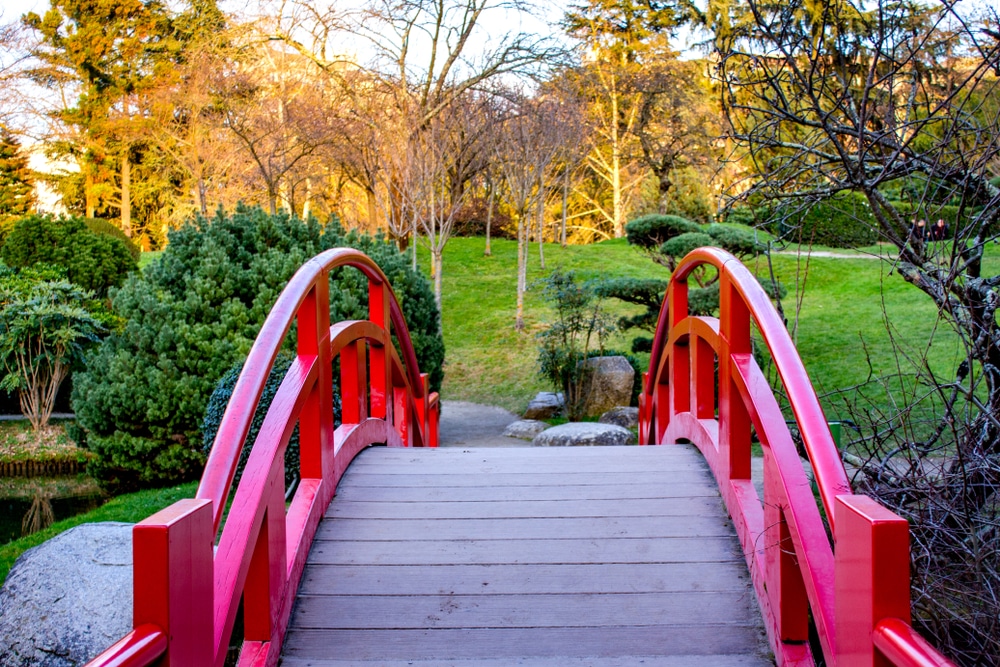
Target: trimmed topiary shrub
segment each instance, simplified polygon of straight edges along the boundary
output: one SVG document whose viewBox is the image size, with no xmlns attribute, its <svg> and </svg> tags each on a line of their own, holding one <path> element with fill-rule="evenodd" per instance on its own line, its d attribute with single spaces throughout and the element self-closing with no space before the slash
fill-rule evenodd
<svg viewBox="0 0 1000 667">
<path fill-rule="evenodd" d="M 109 288 L 121 285 L 129 273 L 137 269 L 137 261 L 130 253 L 125 243 L 119 239 L 91 231 L 81 217 L 57 218 L 46 215 L 31 215 L 16 220 L 6 235 L 0 251 L 0 258 L 10 267 L 21 268 L 44 264 L 59 267 L 70 282 L 103 297 L 107 296 Z"/>
<path fill-rule="evenodd" d="M 84 223 L 92 232 L 109 236 L 121 240 L 126 246 L 129 252 L 137 262 L 142 251 L 140 247 L 121 230 L 118 226 L 107 220 L 96 218 L 83 218 Z"/>
<path fill-rule="evenodd" d="M 429 373 L 433 389 L 441 385 L 444 350 L 436 305 L 427 279 L 411 270 L 407 259 L 388 241 L 347 232 L 335 221 L 323 227 L 313 220 L 304 222 L 285 215 L 270 216 L 260 209 L 241 206 L 231 216 L 220 213 L 210 220 L 195 218 L 173 232 L 161 257 L 140 274 L 135 272 L 113 296 L 113 309 L 128 321 L 122 332 L 110 336 L 87 360 L 87 371 L 76 375 L 72 402 L 79 421 L 87 431 L 88 446 L 98 455 L 91 470 L 107 489 L 130 490 L 142 486 L 163 485 L 197 477 L 204 463 L 202 423 L 210 397 L 220 378 L 246 355 L 269 310 L 292 274 L 306 261 L 328 247 L 352 246 L 365 252 L 377 262 L 392 283 L 408 323 L 421 370 Z M 358 271 L 345 269 L 331 273 L 331 316 L 334 320 L 367 318 L 367 279 Z"/>
<path fill-rule="evenodd" d="M 846 193 L 814 205 L 804 215 L 798 214 L 786 217 L 778 216 L 779 220 L 775 233 L 784 238 L 795 242 L 839 248 L 854 248 L 873 244 L 878 241 L 877 224 L 866 199 L 860 193 Z"/>
<path fill-rule="evenodd" d="M 671 238 L 686 233 L 699 232 L 703 230 L 702 226 L 687 219 L 674 215 L 651 214 L 634 219 L 626 224 L 626 235 L 629 244 L 648 249 L 656 249 Z"/>
</svg>

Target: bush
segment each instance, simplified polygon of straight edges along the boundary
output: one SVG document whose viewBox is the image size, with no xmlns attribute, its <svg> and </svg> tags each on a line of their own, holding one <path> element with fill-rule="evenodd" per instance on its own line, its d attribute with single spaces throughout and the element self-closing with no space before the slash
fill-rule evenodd
<svg viewBox="0 0 1000 667">
<path fill-rule="evenodd" d="M 239 483 L 253 444 L 256 439 L 268 410 L 286 373 L 294 360 L 294 355 L 282 350 L 277 357 L 267 380 L 242 449 L 233 483 L 234 487 Z M 222 376 L 209 399 L 202 425 L 203 439 L 202 454 L 207 458 L 214 442 L 223 416 L 232 396 L 233 390 L 245 363 L 245 359 L 239 361 Z M 289 439 L 285 455 L 285 480 L 286 488 L 290 488 L 298 478 L 300 457 L 299 452 L 299 431 L 297 426 Z M 334 406 L 334 421 L 335 427 L 340 425 L 341 403 L 339 392 L 335 391 L 333 396 Z"/>
<path fill-rule="evenodd" d="M 670 239 L 662 244 L 659 249 L 660 253 L 674 258 L 679 260 L 695 249 L 707 246 L 720 246 L 708 233 L 700 232 L 690 232 L 684 233 Z"/>
<path fill-rule="evenodd" d="M 102 297 L 107 296 L 109 288 L 122 285 L 128 274 L 137 268 L 137 262 L 122 240 L 106 235 L 92 232 L 81 218 L 57 218 L 46 215 L 31 215 L 16 220 L 8 233 L 0 250 L 0 257 L 9 267 L 20 268 L 46 264 L 61 268 L 69 281 Z"/>
<path fill-rule="evenodd" d="M 696 223 L 676 215 L 651 214 L 637 218 L 627 223 L 626 228 L 627 239 L 629 244 L 648 249 L 656 249 L 671 238 L 685 233 L 700 232 L 704 228 Z"/>
<path fill-rule="evenodd" d="M 820 245 L 838 248 L 854 248 L 873 244 L 878 241 L 877 225 L 867 201 L 864 196 L 857 193 L 847 193 L 816 204 L 803 215 L 799 213 L 786 216 L 778 215 L 779 221 L 774 232 L 780 236 L 794 242 Z"/>
<path fill-rule="evenodd" d="M 97 218 L 83 218 L 84 222 L 90 231 L 121 240 L 126 246 L 129 252 L 136 261 L 138 261 L 141 251 L 140 247 L 128 237 L 122 229 L 108 220 Z"/>
<path fill-rule="evenodd" d="M 564 393 L 567 418 L 572 421 L 580 419 L 585 400 L 582 394 L 580 362 L 593 355 L 592 343 L 596 341 L 598 346 L 597 355 L 603 354 L 603 340 L 614 329 L 607 317 L 601 310 L 600 303 L 591 285 L 577 283 L 573 272 L 564 273 L 557 268 L 543 282 L 545 299 L 553 305 L 557 319 L 537 336 L 540 342 L 538 361 L 540 375 L 551 382 L 556 390 Z"/>
<path fill-rule="evenodd" d="M 202 423 L 210 397 L 220 377 L 246 355 L 272 305 L 292 274 L 307 260 L 328 247 L 351 246 L 368 253 L 380 266 L 394 287 L 409 327 L 420 368 L 429 373 L 432 389 L 440 387 L 444 352 L 437 308 L 426 278 L 412 271 L 407 260 L 389 241 L 345 232 L 335 221 L 324 228 L 314 221 L 303 222 L 285 215 L 270 216 L 259 209 L 240 206 L 231 216 L 220 213 L 212 220 L 195 218 L 170 234 L 170 242 L 158 260 L 141 273 L 133 273 L 113 297 L 113 308 L 128 321 L 122 332 L 109 337 L 87 360 L 87 370 L 74 378 L 73 405 L 79 421 L 88 432 L 88 443 L 98 456 L 92 470 L 107 488 L 126 490 L 152 484 L 169 484 L 198 476 L 204 461 Z M 331 316 L 334 320 L 367 318 L 367 280 L 358 270 L 331 271 Z"/>
<path fill-rule="evenodd" d="M 54 280 L 31 269 L 15 272 L 0 265 L 0 390 L 18 394 L 21 411 L 28 419 L 36 432 L 48 425 L 61 384 L 74 366 L 82 360 L 84 348 L 95 343 L 103 329 L 102 325 L 86 308 L 89 295 L 78 287 L 64 280 Z"/>
</svg>

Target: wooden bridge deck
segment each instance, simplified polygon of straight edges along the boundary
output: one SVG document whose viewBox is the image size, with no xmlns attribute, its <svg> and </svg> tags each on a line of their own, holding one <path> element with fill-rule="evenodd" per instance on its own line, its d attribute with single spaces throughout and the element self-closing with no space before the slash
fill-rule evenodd
<svg viewBox="0 0 1000 667">
<path fill-rule="evenodd" d="M 373 448 L 359 455 L 345 476 L 314 541 L 284 645 L 283 667 L 339 667 L 349 665 L 532 665 L 758 666 L 772 664 L 741 551 L 712 477 L 698 451 L 688 446 L 653 447 L 420 449 Z"/>
</svg>

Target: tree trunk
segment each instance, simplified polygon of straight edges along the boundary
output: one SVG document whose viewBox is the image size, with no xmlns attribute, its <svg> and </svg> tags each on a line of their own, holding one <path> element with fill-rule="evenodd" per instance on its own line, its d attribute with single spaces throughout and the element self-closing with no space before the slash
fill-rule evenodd
<svg viewBox="0 0 1000 667">
<path fill-rule="evenodd" d="M 431 252 L 432 256 L 432 267 L 434 291 L 436 303 L 440 313 L 442 306 L 442 272 L 443 248 L 438 247 L 436 243 Z"/>
<path fill-rule="evenodd" d="M 369 229 L 373 233 L 378 227 L 377 203 L 375 190 L 370 187 L 365 187 L 368 216 L 368 221 Z"/>
<path fill-rule="evenodd" d="M 412 269 L 417 272 L 418 268 L 417 245 L 418 234 L 417 221 L 415 214 L 412 219 L 411 235 L 412 253 L 411 251 L 412 263 Z"/>
<path fill-rule="evenodd" d="M 123 231 L 128 238 L 132 238 L 131 208 L 130 195 L 130 183 L 131 167 L 127 149 L 122 156 L 121 189 L 121 227 Z"/>
<path fill-rule="evenodd" d="M 83 164 L 82 169 L 85 175 L 84 180 L 85 212 L 86 217 L 91 218 L 95 218 L 96 212 L 97 198 L 94 193 L 95 186 L 93 174 L 92 170 L 89 165 Z"/>
<path fill-rule="evenodd" d="M 201 215 L 207 217 L 207 187 L 206 182 L 203 176 L 199 176 L 196 190 L 197 194 L 198 204 Z"/>
<path fill-rule="evenodd" d="M 618 120 L 618 98 L 617 91 L 612 91 L 612 121 L 611 125 L 612 141 L 612 170 L 613 206 L 613 231 L 615 238 L 621 238 L 624 232 L 621 171 L 621 145 L 622 139 L 619 135 Z"/>
<path fill-rule="evenodd" d="M 527 227 L 524 221 L 525 216 L 523 211 L 517 215 L 517 315 L 514 320 L 514 329 L 518 331 L 524 331 L 524 294 L 527 272 L 524 265 L 527 264 L 528 254 L 526 249 L 528 232 Z"/>
<path fill-rule="evenodd" d="M 545 270 L 544 241 L 544 212 L 545 198 L 540 183 L 537 212 L 538 232 L 538 243 L 540 262 L 540 269 Z"/>
<path fill-rule="evenodd" d="M 488 196 L 488 202 L 486 226 L 486 239 L 484 252 L 484 256 L 491 256 L 491 229 L 494 207 L 494 195 L 492 183 L 490 183 L 487 188 Z"/>
<path fill-rule="evenodd" d="M 303 220 L 307 220 L 310 214 L 311 198 L 312 191 L 311 186 L 311 179 L 307 177 L 306 180 L 306 190 L 304 198 L 301 218 Z"/>
<path fill-rule="evenodd" d="M 661 214 L 667 214 L 667 206 L 669 199 L 669 192 L 672 186 L 672 183 L 669 176 L 671 172 L 667 169 L 662 169 L 655 171 L 658 178 L 658 212 Z"/>
<path fill-rule="evenodd" d="M 561 220 L 560 241 L 561 247 L 565 248 L 567 244 L 566 236 L 567 230 L 567 215 L 568 195 L 570 170 L 567 168 L 564 173 L 562 193 L 562 207 Z"/>
</svg>

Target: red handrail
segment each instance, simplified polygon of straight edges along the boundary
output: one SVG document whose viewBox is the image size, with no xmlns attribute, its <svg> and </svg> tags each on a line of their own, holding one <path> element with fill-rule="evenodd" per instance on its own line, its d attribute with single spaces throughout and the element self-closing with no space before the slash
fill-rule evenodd
<svg viewBox="0 0 1000 667">
<path fill-rule="evenodd" d="M 827 665 L 951 665 L 910 627 L 908 526 L 905 521 L 866 496 L 854 496 L 820 404 L 786 328 L 757 280 L 734 256 L 716 248 L 700 248 L 683 258 L 671 278 L 653 342 L 650 364 L 640 396 L 640 444 L 658 444 L 686 440 L 698 446 L 711 466 L 740 539 L 778 665 L 815 664 L 809 645 L 809 619 L 811 614 Z M 753 356 L 751 324 L 755 325 L 775 364 L 808 455 L 825 516 L 837 547 L 835 551 L 776 397 Z M 720 293 L 719 318 L 691 316 L 688 311 L 688 278 L 693 270 L 706 264 L 718 270 Z M 764 499 L 760 498 L 751 481 L 751 428 L 756 432 L 764 453 Z M 930 655 L 935 662 L 911 661 L 903 656 Z"/>
<path fill-rule="evenodd" d="M 397 446 L 437 446 L 438 396 L 427 391 L 427 374 L 421 374 L 402 312 L 386 277 L 371 259 L 355 249 L 335 249 L 324 252 L 303 265 L 286 286 L 268 316 L 250 352 L 221 423 L 195 499 L 183 500 L 136 525 L 133 532 L 134 628 L 130 634 L 89 663 L 91 667 L 166 665 L 180 667 L 219 667 L 224 663 L 237 612 L 242 599 L 244 618 L 244 636 L 239 665 L 275 666 L 295 596 L 314 533 L 343 473 L 360 450 L 375 443 Z M 253 446 L 221 533 L 220 526 L 241 450 L 273 363 L 293 322 L 297 323 L 297 355 L 277 391 Z M 369 280 L 369 319 L 330 324 L 329 271 L 343 266 L 360 270 Z M 284 485 L 284 452 L 296 424 L 300 439 L 300 483 L 286 509 Z M 332 361 L 340 357 L 341 426 L 334 429 Z M 399 342 L 405 365 L 393 345 L 392 334 Z"/>
</svg>

